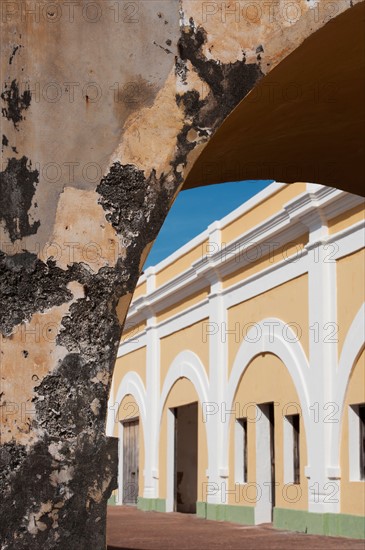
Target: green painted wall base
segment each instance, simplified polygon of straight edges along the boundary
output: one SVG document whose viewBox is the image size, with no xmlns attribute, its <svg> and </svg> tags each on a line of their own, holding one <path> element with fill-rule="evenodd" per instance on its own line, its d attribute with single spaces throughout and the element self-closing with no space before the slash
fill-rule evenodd
<svg viewBox="0 0 365 550">
<path fill-rule="evenodd" d="M 324 514 L 307 512 L 307 511 L 274 508 L 274 513 L 273 526 L 278 529 L 313 534 L 340 537 L 344 537 L 360 539 L 365 539 L 365 517 L 345 514 Z M 246 525 L 255 525 L 254 507 L 229 505 L 221 505 L 211 504 L 204 502 L 197 502 L 197 506 L 196 513 L 198 517 L 210 520 L 224 521 Z M 138 509 L 145 511 L 166 512 L 166 500 L 161 498 L 150 499 L 138 497 Z M 113 493 L 108 501 L 108 505 L 116 505 L 116 497 Z"/>
<path fill-rule="evenodd" d="M 143 511 L 147 511 L 164 512 L 166 511 L 166 503 L 165 499 L 155 498 L 156 499 L 151 499 L 140 497 L 138 497 L 138 499 L 137 508 Z"/>
<path fill-rule="evenodd" d="M 225 521 L 247 525 L 254 525 L 254 508 L 246 506 L 224 505 L 219 505 L 202 502 L 197 502 L 197 516 L 203 518 L 210 520 Z"/>
<path fill-rule="evenodd" d="M 365 538 L 365 518 L 362 516 L 356 516 L 345 514 L 334 514 L 327 513 L 325 514 L 313 513 L 305 511 L 274 508 L 274 527 L 280 529 L 322 535 L 363 539 Z"/>
</svg>

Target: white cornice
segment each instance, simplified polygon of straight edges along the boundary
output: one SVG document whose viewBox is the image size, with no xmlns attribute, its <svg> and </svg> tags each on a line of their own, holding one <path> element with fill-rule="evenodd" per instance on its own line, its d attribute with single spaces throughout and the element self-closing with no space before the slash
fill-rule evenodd
<svg viewBox="0 0 365 550">
<path fill-rule="evenodd" d="M 273 264 L 227 288 L 220 290 L 219 294 L 223 296 L 225 307 L 226 309 L 291 280 L 306 273 L 308 269 L 307 260 L 307 252 L 305 248 L 298 259 L 295 254 L 277 263 Z M 158 330 L 159 338 L 162 338 L 181 329 L 196 323 L 208 317 L 210 308 L 209 301 L 216 294 L 212 292 L 209 297 L 175 314 L 154 326 Z M 132 339 L 121 344 L 118 356 L 125 355 L 146 345 L 146 330 L 132 337 Z"/>
<path fill-rule="evenodd" d="M 208 239 L 210 234 L 213 230 L 220 229 L 225 226 L 228 225 L 236 219 L 240 217 L 272 195 L 276 193 L 288 184 L 276 182 L 275 181 L 250 199 L 221 219 L 213 222 L 208 226 L 208 228 L 163 260 L 154 266 L 148 267 L 139 279 L 138 284 L 142 284 L 146 281 L 146 277 L 150 271 L 157 274 L 193 249 Z"/>
<path fill-rule="evenodd" d="M 351 209 L 356 206 L 364 203 L 364 198 L 360 196 L 352 194 L 333 188 L 322 186 L 318 186 L 316 190 L 309 192 L 307 191 L 299 195 L 285 205 L 284 208 L 288 213 L 292 221 L 299 221 L 306 222 L 310 213 L 316 211 L 320 210 L 320 213 L 327 221 L 338 215 Z"/>
<path fill-rule="evenodd" d="M 364 202 L 364 198 L 329 187 L 308 185 L 307 190 L 284 205 L 281 210 L 226 245 L 223 243 L 215 253 L 209 256 L 203 256 L 184 271 L 163 285 L 134 300 L 131 305 L 128 316 L 128 321 L 137 323 L 170 307 L 198 291 L 210 285 L 211 281 L 224 277 L 249 264 L 252 260 L 242 257 L 242 249 L 247 253 L 252 249 L 265 243 L 269 243 L 281 246 L 297 238 L 313 227 L 313 223 L 330 219 Z M 153 268 L 149 268 L 143 277 L 142 282 L 182 256 L 225 226 L 241 216 L 262 201 L 282 188 L 286 184 L 273 184 L 218 222 L 214 222 L 209 228 L 165 260 Z M 347 235 L 351 228 L 345 230 Z"/>
<path fill-rule="evenodd" d="M 281 211 L 276 215 L 269 218 L 262 223 L 240 236 L 209 258 L 204 258 L 194 263 L 192 267 L 196 270 L 198 276 L 203 276 L 207 277 L 207 273 L 212 270 L 219 273 L 220 277 L 224 277 L 256 261 L 249 256 L 250 251 L 267 243 L 278 247 L 297 238 L 305 232 L 307 228 L 299 224 L 293 225 L 289 217 L 285 212 Z M 262 257 L 268 254 L 269 250 L 260 256 Z"/>
<path fill-rule="evenodd" d="M 302 275 L 308 271 L 308 255 L 309 249 L 306 245 L 299 257 L 295 254 L 263 269 L 225 289 L 221 289 L 219 293 L 223 296 L 225 308 L 229 308 L 287 282 Z M 335 242 L 339 245 L 337 250 L 330 251 L 332 259 L 336 260 L 364 248 L 365 242 L 365 221 L 361 221 L 333 235 L 329 235 L 324 242 L 330 243 Z M 208 298 L 204 300 L 168 318 L 153 327 L 158 329 L 160 337 L 164 337 L 184 327 L 195 323 L 208 316 Z M 121 344 L 118 356 L 126 355 L 146 345 L 146 329 Z M 211 292 L 209 300 L 215 293 Z"/>
</svg>

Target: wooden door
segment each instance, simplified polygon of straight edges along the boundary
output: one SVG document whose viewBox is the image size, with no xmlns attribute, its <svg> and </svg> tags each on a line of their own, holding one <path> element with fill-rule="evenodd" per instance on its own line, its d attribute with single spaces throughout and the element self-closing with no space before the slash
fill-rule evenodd
<svg viewBox="0 0 365 550">
<path fill-rule="evenodd" d="M 136 505 L 138 496 L 139 464 L 139 419 L 123 423 L 123 504 Z"/>
</svg>

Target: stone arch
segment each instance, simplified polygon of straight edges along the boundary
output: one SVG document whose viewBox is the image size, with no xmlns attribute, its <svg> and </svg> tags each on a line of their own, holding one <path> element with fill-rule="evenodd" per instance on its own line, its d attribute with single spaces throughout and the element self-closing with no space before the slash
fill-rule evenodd
<svg viewBox="0 0 365 550">
<path fill-rule="evenodd" d="M 96 22 L 78 12 L 71 26 L 63 14 L 38 13 L 37 32 L 28 32 L 33 25 L 20 13 L 6 14 L 2 32 L 2 73 L 7 75 L 2 92 L 4 168 L 1 174 L 0 237 L 0 265 L 5 283 L 0 330 L 7 342 L 23 322 L 26 329 L 35 315 L 46 315 L 59 337 L 42 365 L 42 379 L 28 384 L 29 396 L 35 407 L 32 426 L 6 434 L 11 447 L 9 471 L 17 468 L 0 506 L 6 520 L 0 525 L 0 538 L 10 545 L 15 537 L 24 548 L 41 544 L 44 549 L 68 543 L 70 520 L 77 506 L 84 511 L 87 494 L 81 468 L 88 462 L 91 491 L 97 477 L 109 481 L 98 506 L 92 509 L 85 524 L 75 526 L 75 537 L 90 546 L 105 547 L 104 522 L 95 523 L 96 517 L 105 517 L 106 502 L 113 482 L 109 474 L 116 451 L 104 435 L 109 386 L 125 316 L 145 258 L 179 189 L 187 180 L 192 167 L 225 119 L 274 70 L 316 30 L 321 42 L 330 34 L 333 45 L 347 43 L 344 53 L 331 47 L 331 66 L 344 66 L 341 88 L 346 94 L 348 140 L 342 131 L 331 132 L 336 147 L 329 147 L 333 159 L 351 159 L 357 150 L 362 163 L 358 132 L 359 114 L 356 102 L 363 94 L 352 89 L 362 72 L 358 33 L 364 2 L 337 1 L 337 13 L 330 26 L 328 13 L 319 13 L 315 21 L 308 1 L 298 21 L 288 22 L 282 17 L 272 24 L 256 25 L 253 35 L 238 25 L 223 26 L 221 12 L 214 21 L 195 1 L 145 2 L 139 14 L 116 14 L 109 0 L 97 1 L 102 16 Z M 31 533 L 17 519 L 37 513 L 43 499 L 59 502 L 59 491 L 50 484 L 50 465 L 45 465 L 43 477 L 29 476 L 28 462 L 35 464 L 47 454 L 49 434 L 70 450 L 67 457 L 80 456 L 78 465 L 72 458 L 67 459 L 74 472 L 73 484 L 83 491 L 78 502 L 62 499 L 63 515 L 58 527 L 45 533 Z M 275 140 L 264 131 L 253 139 L 252 126 L 246 125 L 245 130 L 262 154 L 263 143 L 271 147 Z M 39 503 L 18 497 L 15 487 L 20 478 L 27 494 L 39 494 Z M 54 101 L 46 95 L 51 78 L 55 94 L 67 88 L 65 101 Z M 336 169 L 322 181 L 315 172 L 307 180 L 342 186 L 333 179 L 340 170 Z M 7 345 L 1 367 L 12 373 L 14 355 Z M 15 385 L 8 384 L 3 400 L 18 402 Z M 335 26 L 351 23 L 349 39 L 340 38 Z M 131 96 L 118 82 L 135 82 L 136 97 Z M 30 361 L 22 363 L 22 371 L 30 381 L 33 366 Z M 90 75 L 106 87 L 102 95 L 88 80 Z M 56 426 L 75 426 L 68 440 Z M 24 81 L 39 84 L 40 91 L 20 88 Z M 90 402 L 99 398 L 99 414 L 90 413 Z M 80 423 L 69 422 L 69 411 L 78 410 Z M 23 345 L 18 335 L 10 342 L 21 352 Z M 262 124 L 263 111 L 256 111 L 254 126 Z M 289 137 L 289 144 L 300 150 L 304 143 Z M 77 91 L 71 82 L 79 82 L 81 75 L 87 75 Z M 79 391 L 78 401 L 71 390 L 77 383 Z M 352 144 L 348 155 L 343 152 L 346 144 Z M 303 132 L 304 141 L 312 145 L 312 140 Z M 314 59 L 322 50 L 323 44 L 315 50 Z M 344 179 L 350 182 L 351 165 Z M 49 390 L 59 383 L 59 393 Z M 13 502 L 17 513 L 9 515 Z M 294 181 L 290 175 L 282 181 Z M 58 35 L 57 43 L 49 37 Z M 101 60 L 100 51 L 108 61 Z"/>
<path fill-rule="evenodd" d="M 220 183 L 224 181 L 236 181 L 254 179 L 271 179 L 284 182 L 309 181 L 340 188 L 359 195 L 363 195 L 364 168 L 360 157 L 354 150 L 354 142 L 360 146 L 364 116 L 363 97 L 365 84 L 363 79 L 355 75 L 365 64 L 359 41 L 362 31 L 365 5 L 363 1 L 344 13 L 339 13 L 340 5 L 336 7 L 337 15 L 321 28 L 316 30 L 292 51 L 286 53 L 279 63 L 274 62 L 273 66 L 256 84 L 252 91 L 242 99 L 236 108 L 222 123 L 192 167 L 183 188 Z M 334 141 L 348 132 L 349 142 L 345 145 L 348 162 L 339 157 L 336 161 L 333 154 L 337 147 Z M 349 64 L 346 60 L 346 54 L 341 47 L 341 43 L 351 43 L 354 57 Z M 341 121 L 336 115 L 339 111 L 345 115 Z M 356 121 L 357 113 L 362 113 Z"/>
</svg>

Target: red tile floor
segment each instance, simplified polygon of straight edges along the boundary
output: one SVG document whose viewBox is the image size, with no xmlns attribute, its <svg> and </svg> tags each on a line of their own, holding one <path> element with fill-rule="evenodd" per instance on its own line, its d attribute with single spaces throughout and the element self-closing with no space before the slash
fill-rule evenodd
<svg viewBox="0 0 365 550">
<path fill-rule="evenodd" d="M 108 508 L 108 523 L 107 534 L 108 550 L 167 550 L 171 549 L 182 550 L 213 550 L 217 549 L 230 550 L 318 550 L 322 549 L 331 550 L 365 550 L 365 541 L 352 539 L 317 536 L 274 530 L 271 525 L 245 526 L 224 522 L 210 521 L 198 518 L 193 515 L 170 513 L 142 512 L 134 507 L 122 506 L 113 506 Z"/>
</svg>

